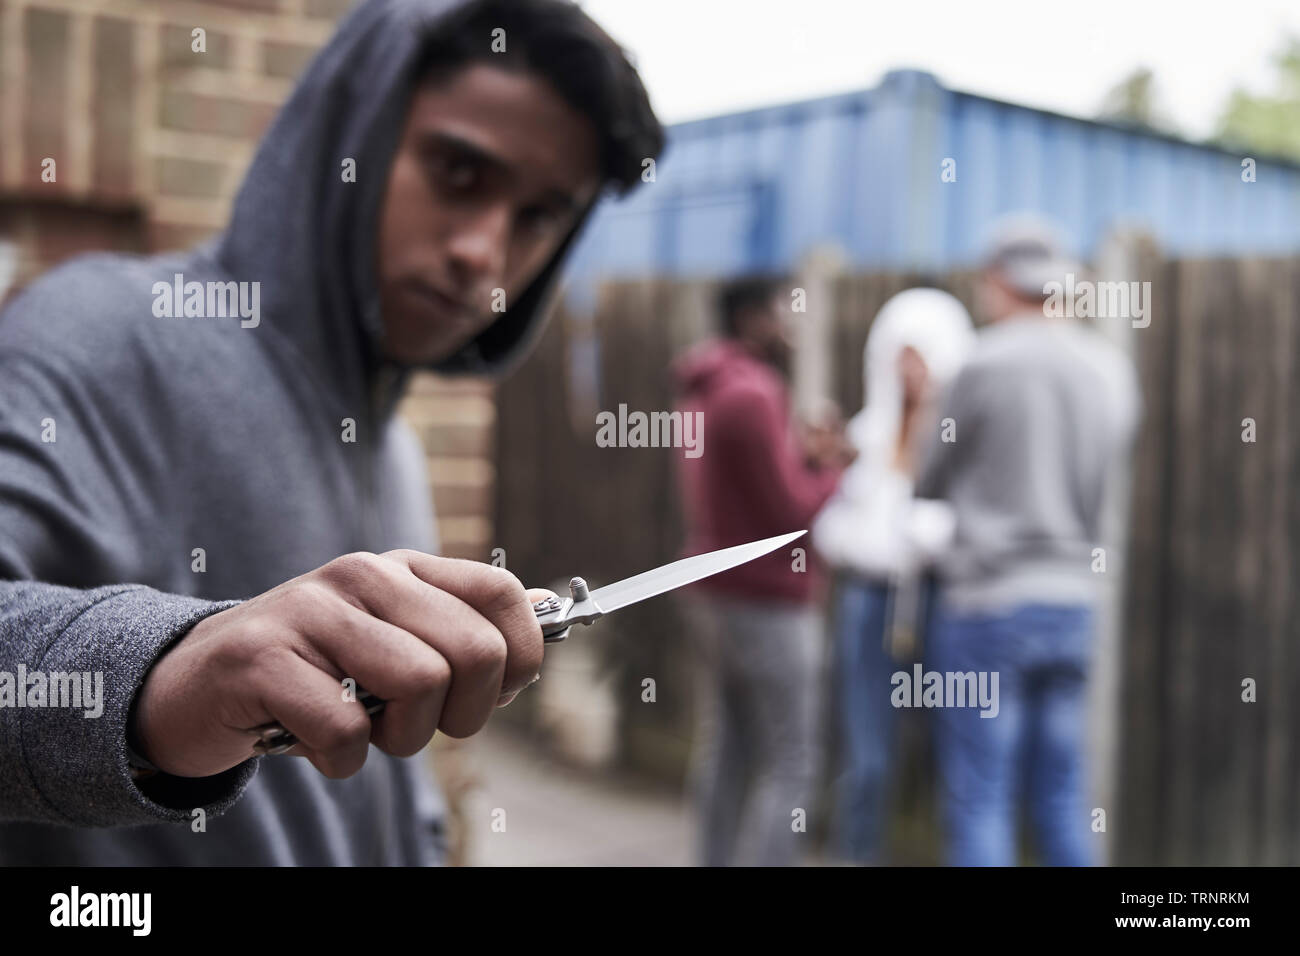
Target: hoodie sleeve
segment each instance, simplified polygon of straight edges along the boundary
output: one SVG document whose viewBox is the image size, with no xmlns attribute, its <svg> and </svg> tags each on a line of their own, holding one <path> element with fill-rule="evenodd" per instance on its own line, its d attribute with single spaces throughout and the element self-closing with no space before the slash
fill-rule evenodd
<svg viewBox="0 0 1300 956">
<path fill-rule="evenodd" d="M 744 502 L 746 512 L 765 524 L 753 527 L 756 535 L 775 535 L 799 528 L 806 528 L 834 491 L 841 474 L 839 469 L 813 469 L 806 465 L 792 446 L 778 396 L 759 389 L 737 388 L 720 395 L 708 414 L 706 424 L 712 435 L 710 442 L 717 445 L 728 463 L 732 486 L 737 497 Z"/>
<path fill-rule="evenodd" d="M 133 700 L 153 662 L 199 620 L 239 602 L 214 602 L 156 591 L 139 585 L 66 586 L 110 579 L 110 542 L 122 546 L 104 505 L 131 476 L 106 467 L 101 447 L 49 431 L 86 417 L 70 381 L 49 363 L 9 351 L 0 352 L 0 767 L 0 819 L 98 827 L 189 820 L 195 807 L 215 816 L 232 806 L 254 773 L 257 761 L 250 760 L 214 777 L 190 779 L 161 774 L 135 782 L 126 758 L 126 730 Z M 61 681 L 60 699 L 73 684 L 72 674 L 80 675 L 81 706 L 51 706 L 55 683 Z"/>
</svg>

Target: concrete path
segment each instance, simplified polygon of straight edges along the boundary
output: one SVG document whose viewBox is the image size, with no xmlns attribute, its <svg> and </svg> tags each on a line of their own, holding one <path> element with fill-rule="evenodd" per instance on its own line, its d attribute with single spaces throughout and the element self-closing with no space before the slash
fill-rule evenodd
<svg viewBox="0 0 1300 956">
<path fill-rule="evenodd" d="M 690 864 L 690 829 L 681 796 L 658 783 L 568 768 L 532 748 L 519 730 L 492 724 L 474 738 L 472 765 L 480 783 L 466 799 L 470 865 L 496 866 L 575 865 L 677 866 Z"/>
</svg>

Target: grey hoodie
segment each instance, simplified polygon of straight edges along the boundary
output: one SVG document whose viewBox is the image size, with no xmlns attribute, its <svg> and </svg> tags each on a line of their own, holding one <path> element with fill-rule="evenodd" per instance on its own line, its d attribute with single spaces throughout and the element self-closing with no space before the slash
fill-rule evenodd
<svg viewBox="0 0 1300 956">
<path fill-rule="evenodd" d="M 422 756 L 398 760 L 373 748 L 362 772 L 331 781 L 298 757 L 261 757 L 204 780 L 156 777 L 141 789 L 128 774 L 124 736 L 130 705 L 153 661 L 197 621 L 353 550 L 436 549 L 422 451 L 393 412 L 410 372 L 375 361 L 379 319 L 373 261 L 377 214 L 424 38 L 458 2 L 371 0 L 352 11 L 308 69 L 259 147 L 223 234 L 191 253 L 143 258 L 94 254 L 38 278 L 0 316 L 0 864 L 427 864 L 439 861 L 441 804 Z M 584 215 L 554 258 L 510 311 L 440 371 L 497 372 L 526 351 Z M 186 281 L 260 282 L 260 320 L 157 316 L 157 283 L 172 284 L 177 273 Z M 31 674 L 102 673 L 102 708 L 26 705 L 38 703 Z M 342 181 L 345 158 L 356 160 L 356 182 Z M 355 420 L 355 442 L 342 441 L 344 418 Z M 13 694 L 20 668 L 29 676 Z"/>
</svg>

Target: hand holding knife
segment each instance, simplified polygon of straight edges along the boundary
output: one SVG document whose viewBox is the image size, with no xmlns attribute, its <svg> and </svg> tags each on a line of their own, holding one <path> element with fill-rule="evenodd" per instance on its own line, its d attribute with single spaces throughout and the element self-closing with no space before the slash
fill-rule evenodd
<svg viewBox="0 0 1300 956">
<path fill-rule="evenodd" d="M 771 552 L 799 538 L 806 531 L 798 531 L 682 559 L 592 591 L 581 576 L 570 581 L 570 597 L 552 597 L 532 605 L 547 644 L 565 640 L 574 624 L 590 625 L 604 615 L 741 565 Z M 254 745 L 255 754 L 264 755 L 282 754 L 297 744 L 297 739 L 277 722 L 255 728 L 260 737 Z M 364 705 L 368 714 L 376 714 L 384 708 L 385 702 L 372 694 L 359 689 L 358 701 Z"/>
</svg>

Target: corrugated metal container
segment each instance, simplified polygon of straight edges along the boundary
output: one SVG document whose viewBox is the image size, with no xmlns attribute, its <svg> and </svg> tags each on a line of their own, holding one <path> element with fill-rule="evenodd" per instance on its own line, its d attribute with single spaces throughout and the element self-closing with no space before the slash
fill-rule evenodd
<svg viewBox="0 0 1300 956">
<path fill-rule="evenodd" d="M 1170 254 L 1282 253 L 1300 249 L 1300 164 L 1257 159 L 1255 182 L 1243 182 L 1243 155 L 1117 125 L 1088 121 L 945 89 L 928 73 L 897 70 L 872 90 L 693 121 L 673 126 L 653 183 L 645 183 L 626 201 L 607 203 L 594 218 L 572 261 L 570 294 L 579 298 L 601 277 L 634 275 L 718 275 L 759 268 L 789 268 L 813 245 L 828 241 L 841 247 L 852 265 L 941 269 L 975 262 L 990 223 L 1004 212 L 1034 210 L 1061 224 L 1075 254 L 1089 257 L 1111 226 L 1135 225 L 1147 228 Z M 944 182 L 941 176 L 945 159 L 955 160 L 956 181 Z"/>
</svg>

